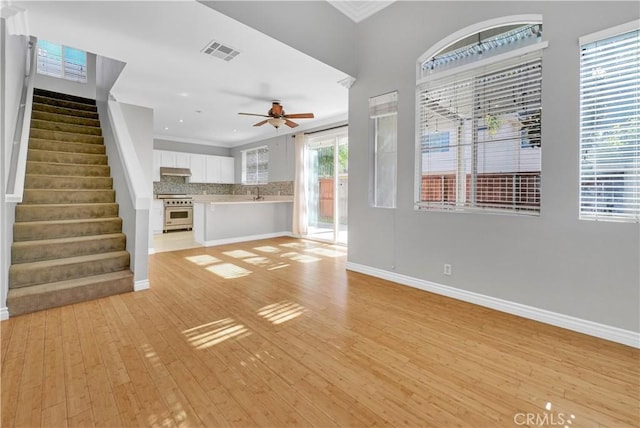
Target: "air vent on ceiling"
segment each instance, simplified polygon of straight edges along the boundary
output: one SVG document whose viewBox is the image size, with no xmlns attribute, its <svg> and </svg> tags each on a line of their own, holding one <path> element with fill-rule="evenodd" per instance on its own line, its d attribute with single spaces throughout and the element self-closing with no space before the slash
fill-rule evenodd
<svg viewBox="0 0 640 428">
<path fill-rule="evenodd" d="M 219 58 L 224 60 L 229 61 L 236 57 L 240 52 L 232 48 L 214 40 L 210 42 L 201 50 L 204 54 Z"/>
</svg>

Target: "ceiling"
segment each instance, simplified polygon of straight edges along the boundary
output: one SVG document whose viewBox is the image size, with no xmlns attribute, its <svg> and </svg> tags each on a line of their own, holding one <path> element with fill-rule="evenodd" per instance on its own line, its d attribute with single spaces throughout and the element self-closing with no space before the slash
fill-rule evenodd
<svg viewBox="0 0 640 428">
<path fill-rule="evenodd" d="M 239 112 L 266 114 L 273 100 L 280 100 L 287 113 L 313 112 L 317 118 L 296 120 L 300 125 L 295 131 L 316 127 L 347 119 L 348 89 L 340 84 L 348 75 L 197 2 L 184 0 L 179 2 L 157 1 L 123 2 L 103 1 L 15 1 L 10 4 L 27 10 L 26 17 L 28 32 L 36 37 L 63 44 L 122 61 L 127 64 L 112 90 L 112 94 L 120 102 L 153 108 L 154 114 L 154 137 L 184 142 L 230 147 L 294 132 L 290 128 L 282 127 L 277 130 L 269 125 L 253 127 L 262 118 L 238 115 Z M 233 60 L 227 61 L 206 55 L 201 52 L 213 39 L 240 52 Z"/>
<path fill-rule="evenodd" d="M 397 0 L 390 0 L 386 1 L 382 0 L 328 0 L 329 3 L 348 17 L 355 22 L 358 23 L 395 2 Z"/>
</svg>

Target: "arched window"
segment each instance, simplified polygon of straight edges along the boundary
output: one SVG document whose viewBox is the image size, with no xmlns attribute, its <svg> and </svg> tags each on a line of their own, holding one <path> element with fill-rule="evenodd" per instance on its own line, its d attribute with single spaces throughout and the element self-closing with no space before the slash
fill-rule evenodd
<svg viewBox="0 0 640 428">
<path fill-rule="evenodd" d="M 469 211 L 473 210 L 538 214 L 540 209 L 541 138 L 542 48 L 548 44 L 542 40 L 542 19 L 538 16 L 520 16 L 503 18 L 478 24 L 455 33 L 432 47 L 418 61 L 416 94 L 417 122 L 416 153 L 418 157 L 416 176 L 416 207 L 422 209 Z"/>
</svg>

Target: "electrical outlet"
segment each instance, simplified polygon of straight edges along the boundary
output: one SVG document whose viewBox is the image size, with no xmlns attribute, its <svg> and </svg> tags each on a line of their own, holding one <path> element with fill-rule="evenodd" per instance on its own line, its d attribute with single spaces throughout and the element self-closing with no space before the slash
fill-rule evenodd
<svg viewBox="0 0 640 428">
<path fill-rule="evenodd" d="M 447 275 L 451 275 L 452 273 L 452 265 L 450 264 L 444 264 L 444 274 Z"/>
</svg>

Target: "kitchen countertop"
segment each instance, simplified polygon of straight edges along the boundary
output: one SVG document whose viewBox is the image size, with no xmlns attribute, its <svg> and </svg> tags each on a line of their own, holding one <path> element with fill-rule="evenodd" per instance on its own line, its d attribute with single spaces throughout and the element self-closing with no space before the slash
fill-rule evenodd
<svg viewBox="0 0 640 428">
<path fill-rule="evenodd" d="M 262 197 L 265 199 L 258 200 L 254 200 L 254 195 L 190 195 L 193 199 L 194 203 L 226 204 L 250 204 L 261 203 L 259 204 L 268 203 L 284 203 L 293 201 L 293 196 L 289 195 L 276 196 L 274 195 L 266 195 Z"/>
</svg>

